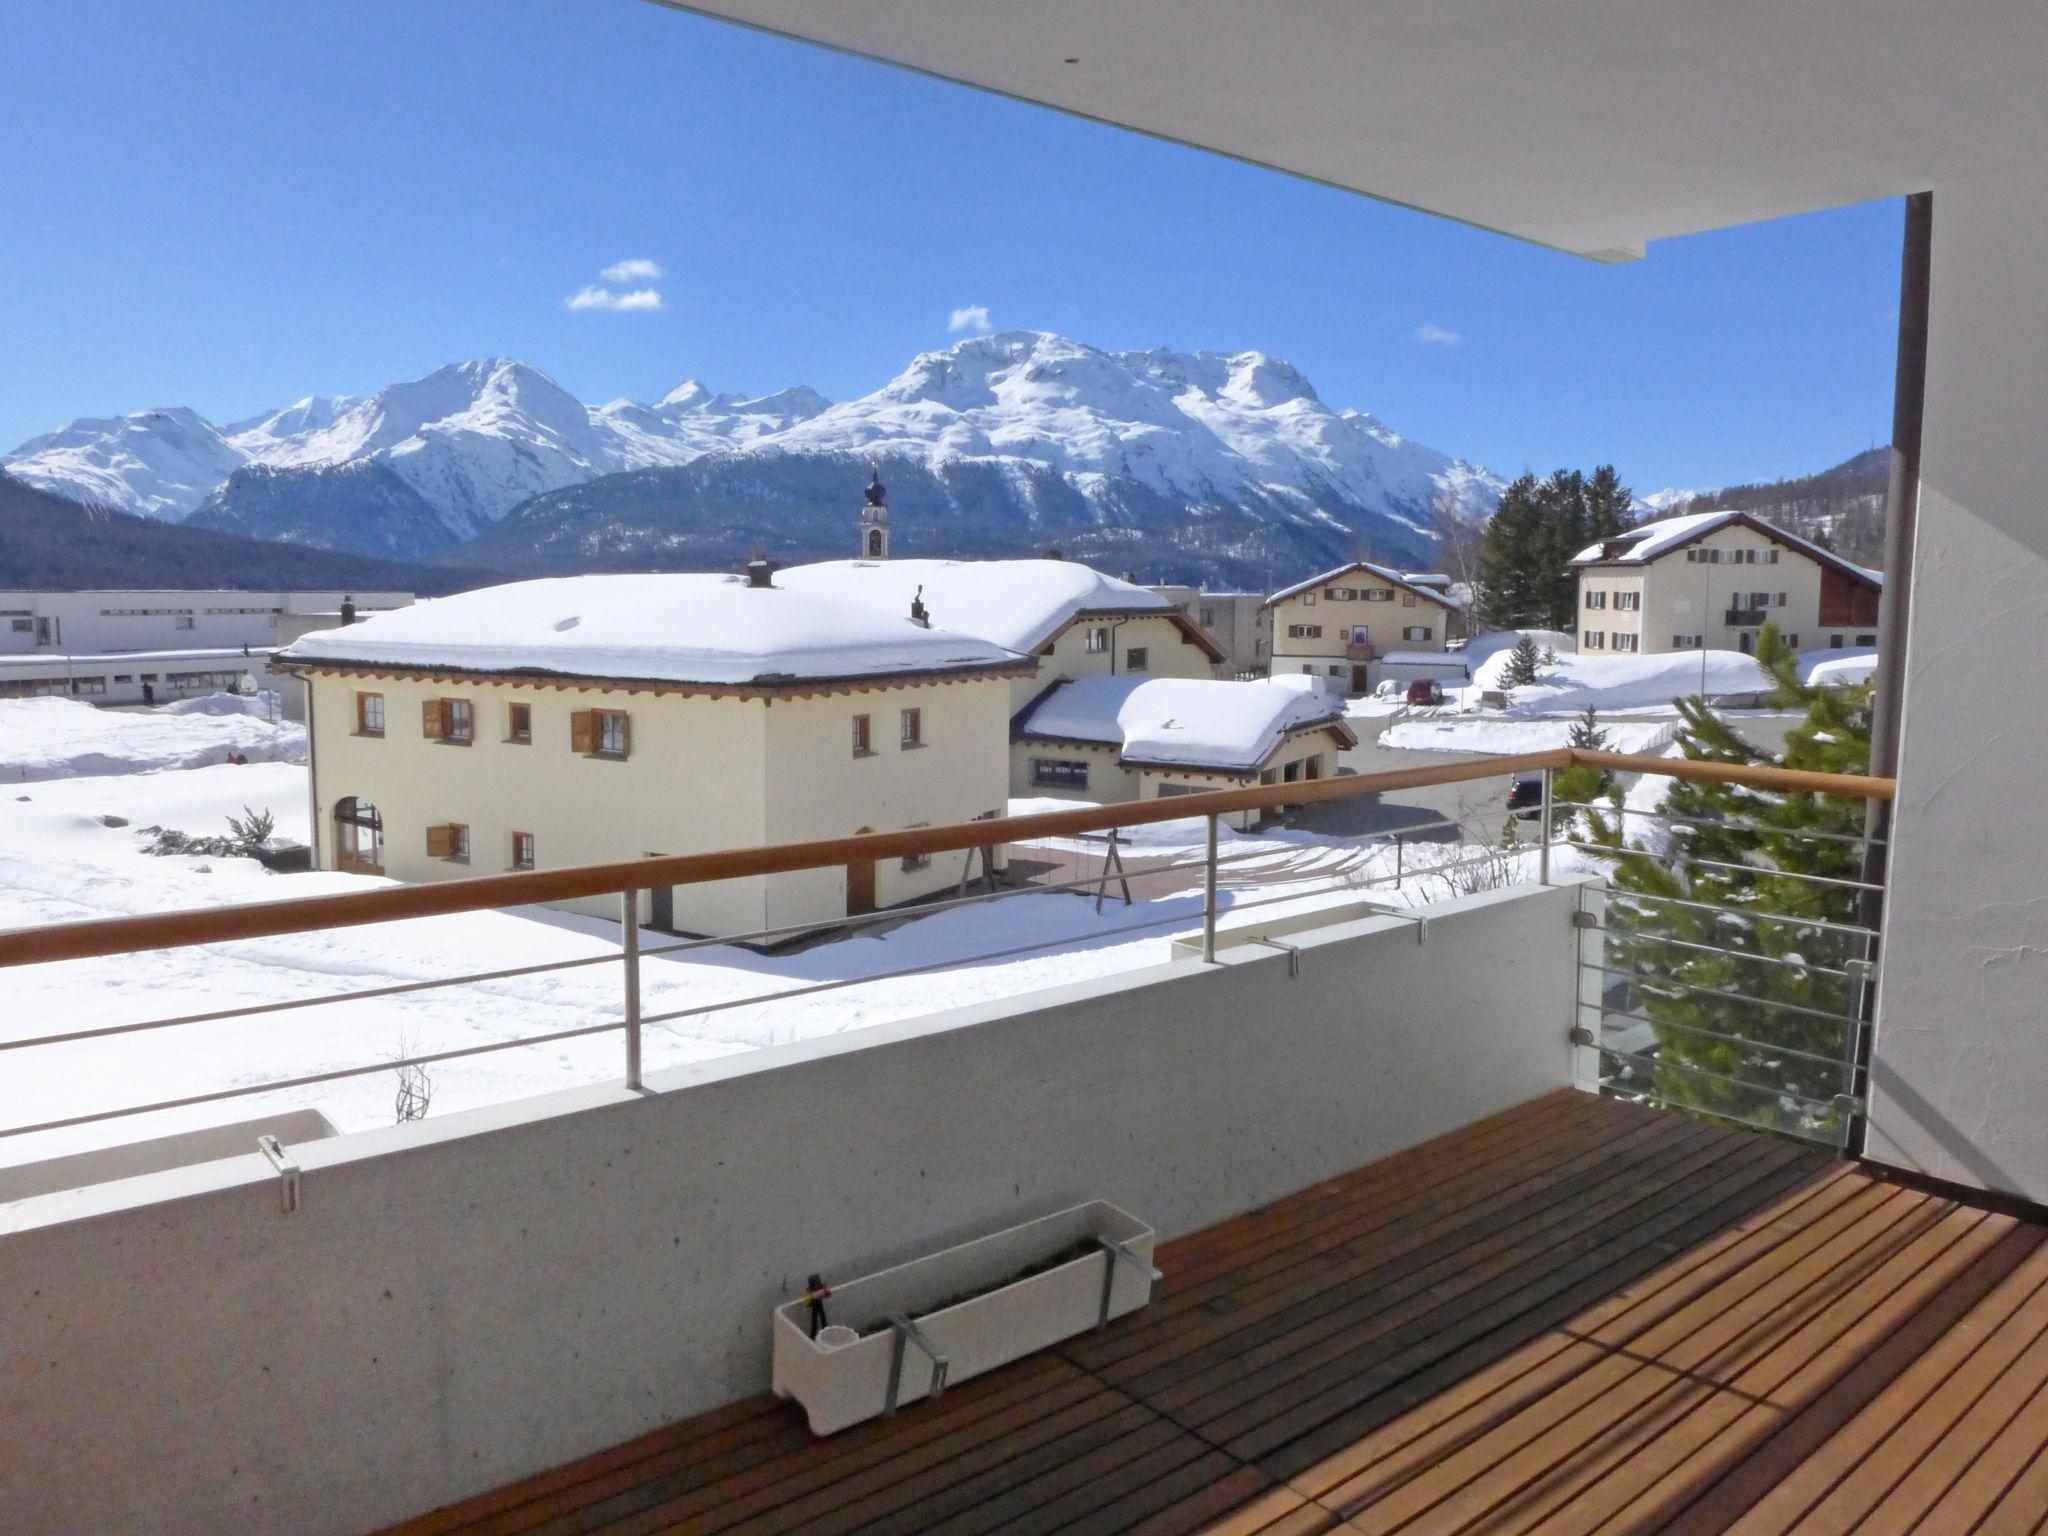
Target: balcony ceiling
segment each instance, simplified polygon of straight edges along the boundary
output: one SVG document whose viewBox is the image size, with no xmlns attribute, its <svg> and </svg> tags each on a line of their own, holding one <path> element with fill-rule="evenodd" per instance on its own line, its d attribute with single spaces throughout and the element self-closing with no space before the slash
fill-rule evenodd
<svg viewBox="0 0 2048 1536">
<path fill-rule="evenodd" d="M 1929 188 L 1981 168 L 2048 157 L 2047 8 L 2040 0 L 1388 0 L 836 0 L 659 0 L 680 8 L 848 51 L 1247 160 L 1601 260 L 1629 259 L 1649 240 Z"/>
</svg>

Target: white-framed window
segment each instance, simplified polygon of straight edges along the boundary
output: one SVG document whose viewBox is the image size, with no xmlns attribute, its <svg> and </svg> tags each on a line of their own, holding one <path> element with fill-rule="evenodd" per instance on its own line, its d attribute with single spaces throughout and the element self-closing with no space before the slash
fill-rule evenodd
<svg viewBox="0 0 2048 1536">
<path fill-rule="evenodd" d="M 382 737 L 385 733 L 385 702 L 382 693 L 361 692 L 356 695 L 357 731 L 359 735 Z"/>
<path fill-rule="evenodd" d="M 532 744 L 532 705 L 525 703 L 510 703 L 507 708 L 506 742 L 517 744 Z"/>
<path fill-rule="evenodd" d="M 1288 637 L 1294 639 L 1319 639 L 1322 635 L 1322 626 L 1309 624 L 1293 624 L 1288 626 Z"/>
<path fill-rule="evenodd" d="M 1641 593 L 1633 591 L 1616 591 L 1614 595 L 1613 605 L 1616 610 L 1625 611 L 1639 611 L 1641 604 Z"/>
<path fill-rule="evenodd" d="M 1317 600 L 1317 594 L 1313 591 L 1309 591 L 1303 595 L 1303 601 L 1306 606 L 1313 606 Z"/>
<path fill-rule="evenodd" d="M 597 752 L 601 755 L 624 757 L 629 749 L 629 730 L 628 717 L 624 712 L 604 710 L 597 712 Z"/>
<path fill-rule="evenodd" d="M 1605 636 L 1603 631 L 1589 630 L 1584 633 L 1581 639 L 1581 648 L 1588 650 L 1600 650 L 1605 648 Z"/>
<path fill-rule="evenodd" d="M 1613 644 L 1612 648 L 1618 652 L 1636 652 L 1639 648 L 1639 636 L 1630 633 L 1616 632 L 1613 637 Z"/>
<path fill-rule="evenodd" d="M 1704 642 L 1703 636 L 1695 634 L 1677 634 L 1672 637 L 1672 649 L 1696 649 L 1703 648 Z"/>
<path fill-rule="evenodd" d="M 532 833 L 514 831 L 511 835 L 511 867 L 516 870 L 530 870 L 535 868 L 535 839 Z"/>
<path fill-rule="evenodd" d="M 1604 591 L 1590 590 L 1583 595 L 1583 607 L 1588 610 L 1600 610 L 1606 608 L 1607 595 Z"/>
<path fill-rule="evenodd" d="M 1395 596 L 1393 589 L 1385 588 L 1368 588 L 1363 591 L 1364 600 L 1368 602 L 1391 602 Z"/>
<path fill-rule="evenodd" d="M 872 744 L 871 717 L 866 714 L 858 714 L 852 717 L 851 733 L 852 743 L 852 755 L 857 758 L 874 755 Z"/>
<path fill-rule="evenodd" d="M 1432 631 L 1427 626 L 1410 626 L 1404 628 L 1402 632 L 1404 641 L 1413 641 L 1428 642 L 1432 637 Z"/>
<path fill-rule="evenodd" d="M 1085 651 L 1090 654 L 1100 654 L 1108 652 L 1111 646 L 1111 630 L 1106 626 L 1093 626 L 1086 631 Z"/>
<path fill-rule="evenodd" d="M 899 726 L 899 742 L 901 748 L 908 749 L 922 746 L 924 742 L 922 731 L 922 708 L 909 708 L 901 711 Z"/>
<path fill-rule="evenodd" d="M 1355 597 L 1355 589 L 1344 587 L 1331 587 L 1326 594 L 1332 601 L 1349 601 Z"/>
</svg>

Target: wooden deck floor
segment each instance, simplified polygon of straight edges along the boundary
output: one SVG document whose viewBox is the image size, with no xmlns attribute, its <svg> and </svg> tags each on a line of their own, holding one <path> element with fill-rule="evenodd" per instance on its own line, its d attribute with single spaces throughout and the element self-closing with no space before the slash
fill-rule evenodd
<svg viewBox="0 0 2048 1536">
<path fill-rule="evenodd" d="M 1023 1533 L 1304 1536 L 1314 1533 L 1905 1532 L 2018 1536 L 2048 1529 L 2048 1229 L 1875 1179 L 1812 1151 L 1613 1101 L 1559 1093 L 1165 1246 L 1157 1301 L 1115 1326 L 830 1439 L 813 1439 L 795 1407 L 765 1397 L 737 1404 L 407 1525 L 406 1536 L 688 1532 L 746 1536 Z"/>
</svg>

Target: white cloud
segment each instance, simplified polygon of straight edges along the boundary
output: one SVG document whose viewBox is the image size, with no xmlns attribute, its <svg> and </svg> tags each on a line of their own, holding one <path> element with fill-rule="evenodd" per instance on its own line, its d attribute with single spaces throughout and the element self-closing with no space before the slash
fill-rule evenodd
<svg viewBox="0 0 2048 1536">
<path fill-rule="evenodd" d="M 1414 334 L 1416 339 L 1425 343 L 1446 348 L 1454 348 L 1460 345 L 1463 339 L 1460 333 L 1432 322 L 1427 322 L 1417 327 Z"/>
<path fill-rule="evenodd" d="M 570 310 L 602 310 L 617 311 L 658 310 L 663 307 L 662 294 L 653 288 L 642 288 L 619 293 L 594 285 L 587 285 L 564 301 Z"/>
<path fill-rule="evenodd" d="M 953 334 L 971 330 L 978 333 L 987 333 L 990 329 L 989 309 L 983 305 L 969 305 L 954 309 L 950 314 L 948 328 Z"/>
<path fill-rule="evenodd" d="M 607 283 L 619 285 L 655 280 L 665 276 L 662 267 L 653 260 L 638 258 L 620 261 L 604 269 L 599 276 Z"/>
</svg>

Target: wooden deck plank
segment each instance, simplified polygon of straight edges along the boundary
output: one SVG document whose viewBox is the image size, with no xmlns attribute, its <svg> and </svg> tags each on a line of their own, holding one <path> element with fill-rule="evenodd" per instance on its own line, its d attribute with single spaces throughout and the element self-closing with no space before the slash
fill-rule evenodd
<svg viewBox="0 0 2048 1536">
<path fill-rule="evenodd" d="M 1999 1242 L 2007 1228 L 2007 1219 L 1965 1208 L 1952 1210 L 1857 1287 L 1842 1294 L 1728 1384 L 1685 1390 L 1662 1425 L 1631 1425 L 1618 1439 L 1627 1445 L 1625 1457 L 1614 1457 L 1590 1480 L 1574 1470 L 1578 1492 L 1569 1502 L 1555 1502 L 1548 1519 L 1527 1528 L 1547 1536 L 1593 1529 L 1610 1532 L 1658 1530 L 1728 1469 L 1754 1451 L 1789 1414 L 1824 1391 L 1829 1384 Z"/>
<path fill-rule="evenodd" d="M 1383 1394 L 1360 1402 L 1265 1454 L 1260 1463 L 1279 1477 L 1292 1478 L 1473 1372 L 1495 1361 L 1655 1270 L 1655 1258 L 1715 1234 L 1788 1188 L 1811 1170 L 1811 1159 L 1785 1151 L 1779 1160 L 1703 1183 L 1696 1193 L 1643 1224 L 1656 1252 L 1627 1254 L 1611 1276 L 1598 1273 L 1605 1255 L 1594 1254 L 1593 1275 L 1568 1275 L 1533 1305 L 1482 1308 L 1462 1332 L 1463 1341 L 1448 1354 L 1426 1359 L 1419 1351 L 1387 1359 L 1378 1369 L 1388 1388 Z"/>
<path fill-rule="evenodd" d="M 2048 1229 L 1875 1179 L 1806 1147 L 1581 1093 L 1559 1091 L 1160 1246 L 1164 1280 L 1152 1305 L 1117 1324 L 832 1437 L 812 1438 L 794 1406 L 758 1397 L 661 1430 L 402 1526 L 390 1536 L 1033 1536 L 1329 1536 L 1669 1531 L 1674 1536 L 1856 1530 L 1863 1536 L 2048 1536 L 2048 1352 Z"/>
<path fill-rule="evenodd" d="M 1530 1475 L 1552 1464 L 1547 1447 L 1582 1445 L 1589 1435 L 1588 1412 L 1626 1413 L 1676 1384 L 1688 1371 L 1712 1367 L 1715 1354 L 1737 1340 L 1751 1313 L 1827 1272 L 1891 1224 L 1895 1193 L 1866 1188 L 1861 1197 L 1838 1205 L 1791 1242 L 1757 1245 L 1746 1253 L 1748 1262 L 1649 1328 L 1609 1338 L 1575 1327 L 1563 1336 L 1571 1340 L 1526 1387 L 1425 1443 L 1420 1452 L 1377 1467 L 1328 1492 L 1322 1500 L 1370 1529 L 1393 1525 L 1426 1510 L 1476 1479 L 1501 1486 L 1520 1469 Z"/>
<path fill-rule="evenodd" d="M 1656 1244 L 1667 1224 L 1691 1214 L 1700 1196 L 1687 1196 L 1699 1181 L 1712 1181 L 1716 1158 L 1734 1162 L 1747 1152 L 1708 1143 L 1697 1146 L 1637 1198 L 1584 1212 L 1567 1240 L 1530 1245 L 1514 1256 L 1523 1264 L 1491 1266 L 1503 1284 L 1475 1293 L 1453 1281 L 1460 1295 L 1471 1295 L 1475 1305 L 1446 1306 L 1384 1336 L 1384 1347 L 1356 1360 L 1339 1358 L 1294 1379 L 1286 1389 L 1197 1422 L 1202 1432 L 1249 1460 L 1258 1459 L 1345 1415 L 1403 1379 L 1439 1361 L 1483 1345 L 1496 1358 L 1555 1324 L 1559 1307 L 1567 1317 L 1612 1291 L 1621 1281 L 1639 1278 L 1669 1256 Z M 1269 1468 L 1283 1477 L 1300 1468 Z"/>
<path fill-rule="evenodd" d="M 1813 1465 L 1845 1473 L 1798 1516 L 1800 1529 L 1908 1531 L 2048 1377 L 2048 1311 L 2033 1305 L 2048 1277 L 2048 1254 L 2040 1251 L 2037 1235 L 2020 1231 L 2014 1238 L 2028 1244 L 2028 1256 L 2009 1272 L 1990 1305 L 1982 1305 L 1915 1364 L 1927 1366 L 1877 1397 L 1857 1425 Z M 1788 1493 L 1810 1485 L 1804 1467 Z M 1984 1418 L 1987 1403 L 1996 1420 Z"/>
<path fill-rule="evenodd" d="M 1106 1337 L 1074 1345 L 1071 1356 L 1089 1369 L 1111 1375 L 1145 1368 L 1131 1357 L 1180 1336 L 1190 1315 L 1222 1298 L 1254 1293 L 1320 1261 L 1335 1247 L 1359 1244 L 1385 1231 L 1405 1232 L 1417 1224 L 1481 1204 L 1498 1191 L 1515 1187 L 1560 1163 L 1581 1159 L 1637 1132 L 1642 1123 L 1630 1119 L 1561 1127 L 1541 1101 L 1527 1134 L 1542 1138 L 1536 1147 L 1507 1141 L 1487 1149 L 1484 1161 L 1416 1171 L 1411 1179 L 1356 1190 L 1343 1206 L 1324 1210 L 1316 1221 L 1270 1229 L 1261 1250 L 1233 1250 L 1228 1264 L 1208 1275 L 1186 1265 L 1179 1245 L 1163 1246 L 1158 1261 L 1173 1283 L 1157 1302 Z M 1154 1358 L 1172 1359 L 1170 1342 Z"/>
<path fill-rule="evenodd" d="M 1746 1353 L 1769 1348 L 1777 1337 L 1756 1338 L 1755 1325 L 1815 1282 L 1829 1284 L 1833 1295 L 1852 1288 L 1861 1275 L 1832 1273 L 1838 1266 L 1855 1264 L 1869 1239 L 1895 1223 L 1882 1201 L 1834 1238 L 1742 1294 L 1728 1287 L 1673 1320 L 1641 1344 L 1610 1351 L 1553 1391 L 1367 1509 L 1344 1509 L 1365 1530 L 1383 1530 L 1413 1518 L 1423 1530 L 1457 1530 L 1474 1511 L 1487 1511 L 1495 1524 L 1513 1525 L 1501 1511 L 1511 1508 L 1533 1517 L 1554 1497 L 1567 1495 L 1639 1451 L 1641 1443 L 1672 1426 L 1713 1383 L 1698 1373 L 1742 1364 Z M 1898 1241 L 1915 1235 L 1909 1227 Z"/>
<path fill-rule="evenodd" d="M 1648 1278 L 1575 1319 L 1572 1329 L 1554 1331 L 1426 1400 L 1382 1430 L 1366 1436 L 1292 1479 L 1293 1486 L 1338 1508 L 1361 1506 L 1453 1453 L 1570 1380 L 1609 1349 L 1628 1347 L 1751 1263 L 1755 1257 L 1789 1243 L 1816 1243 L 1844 1206 L 1868 1194 L 1868 1181 L 1848 1178 L 1846 1165 L 1812 1177 L 1775 1205 L 1674 1260 Z"/>
<path fill-rule="evenodd" d="M 1248 1388 L 1247 1372 L 1283 1360 L 1304 1347 L 1346 1347 L 1329 1333 L 1331 1315 L 1348 1312 L 1362 1322 L 1361 1304 L 1377 1311 L 1459 1275 L 1479 1285 L 1515 1246 L 1571 1226 L 1591 1200 L 1654 1176 L 1690 1143 L 1704 1143 L 1712 1133 L 1681 1127 L 1652 1127 L 1503 1190 L 1498 1195 L 1375 1242 L 1355 1238 L 1337 1245 L 1329 1256 L 1278 1288 L 1258 1284 L 1229 1292 L 1234 1310 L 1169 1334 L 1151 1351 L 1098 1372 L 1162 1407 L 1190 1408 L 1218 1385 Z"/>
</svg>

